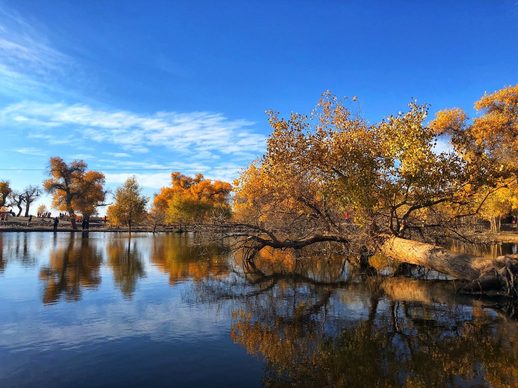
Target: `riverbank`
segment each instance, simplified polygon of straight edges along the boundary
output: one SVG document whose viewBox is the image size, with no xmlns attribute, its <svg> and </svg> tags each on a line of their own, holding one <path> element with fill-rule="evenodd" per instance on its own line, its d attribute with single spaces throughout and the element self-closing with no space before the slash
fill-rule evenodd
<svg viewBox="0 0 518 388">
<path fill-rule="evenodd" d="M 507 230 L 496 233 L 487 231 L 488 232 L 484 232 L 476 233 L 466 236 L 470 239 L 477 243 L 491 244 L 498 243 L 518 243 L 518 229 L 513 230 Z"/>
<path fill-rule="evenodd" d="M 28 223 L 28 217 L 14 217 L 7 221 L 0 221 L 0 232 L 54 232 L 53 224 L 51 219 L 33 218 L 32 222 Z M 511 243 L 518 243 L 518 229 L 506 230 L 496 233 L 488 231 L 469 233 L 465 236 L 474 242 L 484 244 Z M 169 226 L 158 226 L 154 228 L 152 225 L 143 225 L 132 227 L 132 232 L 163 233 L 182 233 L 196 230 L 199 231 L 214 231 L 214 225 L 202 225 L 193 227 L 173 225 Z M 117 227 L 106 224 L 91 224 L 88 231 L 93 232 L 128 232 L 127 227 Z M 57 232 L 74 232 L 74 231 L 69 221 L 61 220 L 57 228 Z M 80 226 L 75 232 L 82 232 Z"/>
<path fill-rule="evenodd" d="M 54 232 L 53 219 L 33 217 L 30 223 L 28 217 L 12 217 L 8 220 L 0 221 L 0 232 Z M 177 226 L 161 226 L 154 228 L 150 225 L 140 225 L 132 228 L 132 232 L 153 232 L 176 233 L 181 233 L 187 231 Z M 127 227 L 117 227 L 106 224 L 97 223 L 91 224 L 88 230 L 90 232 L 128 232 Z M 74 230 L 71 225 L 70 221 L 61 219 L 57 228 L 57 232 L 81 232 L 83 231 L 79 225 L 78 229 Z"/>
</svg>

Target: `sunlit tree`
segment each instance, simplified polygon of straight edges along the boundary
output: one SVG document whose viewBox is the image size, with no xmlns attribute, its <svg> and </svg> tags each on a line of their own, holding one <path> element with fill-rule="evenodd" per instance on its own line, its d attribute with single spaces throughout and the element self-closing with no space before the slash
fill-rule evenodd
<svg viewBox="0 0 518 388">
<path fill-rule="evenodd" d="M 51 157 L 49 173 L 51 177 L 43 182 L 43 186 L 45 190 L 53 195 L 53 207 L 59 210 L 63 210 L 68 212 L 71 219 L 72 227 L 77 228 L 75 216 L 76 211 L 82 212 L 85 217 L 91 215 L 98 206 L 102 205 L 105 197 L 105 193 L 104 188 L 105 178 L 103 174 L 95 171 L 87 171 L 87 165 L 84 161 L 76 160 L 68 164 L 60 157 Z"/>
<path fill-rule="evenodd" d="M 263 158 L 248 168 L 238 179 L 234 203 L 237 221 L 248 223 L 255 232 L 253 239 L 260 246 L 271 246 L 279 248 L 293 247 L 325 241 L 338 241 L 350 245 L 359 240 L 376 244 L 377 238 L 384 235 L 403 237 L 423 234 L 426 230 L 447 231 L 465 217 L 477 213 L 486 198 L 478 194 L 486 187 L 494 188 L 500 178 L 511 176 L 514 167 L 502 156 L 496 145 L 499 137 L 508 139 L 510 145 L 515 121 L 514 92 L 505 92 L 503 97 L 495 97 L 492 105 L 485 96 L 477 105 L 484 108 L 483 114 L 469 127 L 461 110 L 454 110 L 440 116 L 430 125 L 426 125 L 428 110 L 426 105 L 410 104 L 408 111 L 389 117 L 379 123 L 369 124 L 354 110 L 354 106 L 326 92 L 313 112 L 307 115 L 293 114 L 284 119 L 274 112 L 269 112 L 269 121 L 273 131 L 267 142 L 267 151 Z M 494 131 L 483 138 L 479 129 L 486 117 L 502 122 L 497 136 Z M 453 149 L 439 152 L 436 147 L 439 137 L 450 133 Z M 509 108 L 500 106 L 499 98 L 510 104 Z M 508 152 L 514 155 L 514 146 L 510 146 Z"/>
<path fill-rule="evenodd" d="M 41 215 L 47 212 L 47 206 L 44 204 L 40 204 L 37 209 L 37 214 Z"/>
<path fill-rule="evenodd" d="M 466 113 L 459 108 L 455 108 L 439 111 L 430 125 L 437 133 L 449 136 L 455 149 L 460 156 L 474 166 L 472 174 L 477 177 L 479 182 L 485 183 L 479 189 L 479 198 L 483 200 L 481 206 L 477 207 L 483 217 L 490 221 L 492 231 L 499 231 L 501 217 L 508 215 L 516 205 L 516 188 L 518 184 L 518 84 L 485 95 L 475 103 L 475 109 L 481 114 L 470 121 Z"/>
<path fill-rule="evenodd" d="M 12 191 L 9 181 L 1 180 L 0 181 L 0 208 L 3 208 L 6 204 L 7 199 L 9 195 Z"/>
<path fill-rule="evenodd" d="M 146 206 L 149 199 L 142 194 L 142 190 L 134 177 L 129 177 L 123 185 L 116 190 L 114 197 L 114 203 L 108 207 L 107 216 L 112 224 L 127 226 L 129 232 L 131 233 L 132 227 L 140 223 L 146 219 Z"/>
<path fill-rule="evenodd" d="M 165 213 L 167 222 L 173 223 L 186 224 L 199 223 L 208 221 L 212 219 L 228 219 L 230 215 L 229 197 L 232 188 L 230 184 L 222 181 L 206 179 L 202 174 L 198 174 L 193 178 L 182 174 L 178 172 L 171 173 L 172 182 L 171 186 L 163 188 L 155 198 L 153 203 L 153 207 L 156 211 Z"/>
</svg>

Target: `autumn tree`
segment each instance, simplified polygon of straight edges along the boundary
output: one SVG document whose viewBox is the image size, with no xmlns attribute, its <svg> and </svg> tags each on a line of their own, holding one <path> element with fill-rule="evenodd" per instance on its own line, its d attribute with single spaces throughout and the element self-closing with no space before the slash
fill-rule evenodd
<svg viewBox="0 0 518 388">
<path fill-rule="evenodd" d="M 38 206 L 37 210 L 37 214 L 41 215 L 47 212 L 47 206 L 44 204 L 42 204 Z"/>
<path fill-rule="evenodd" d="M 309 115 L 293 114 L 284 119 L 274 112 L 269 112 L 269 121 L 273 131 L 267 142 L 267 150 L 262 159 L 245 171 L 237 182 L 234 207 L 236 219 L 246 230 L 233 233 L 234 237 L 243 236 L 251 255 L 265 247 L 280 248 L 300 248 L 317 243 L 338 242 L 347 250 L 357 256 L 366 251 L 377 251 L 388 239 L 390 247 L 387 251 L 395 257 L 412 247 L 403 239 L 414 238 L 425 239 L 429 233 L 455 234 L 460 222 L 467 217 L 478 213 L 488 196 L 478 195 L 485 186 L 493 189 L 497 180 L 512 174 L 512 168 L 493 162 L 501 157 L 489 139 L 480 144 L 458 113 L 454 116 L 461 125 L 451 130 L 452 150 L 439 152 L 436 147 L 439 137 L 445 134 L 437 125 L 426 125 L 428 106 L 412 102 L 407 111 L 391 116 L 375 124 L 368 123 L 350 106 L 327 92 Z M 476 258 L 465 261 L 466 267 L 461 272 L 451 264 L 456 257 L 430 246 L 420 246 L 422 256 L 402 255 L 413 264 L 430 265 L 439 271 L 454 272 L 456 277 L 473 280 L 490 270 L 492 263 L 481 264 Z M 508 119 L 512 121 L 512 108 Z M 442 259 L 435 256 L 440 251 Z"/>
<path fill-rule="evenodd" d="M 482 196 L 487 196 L 490 189 L 491 193 L 484 202 L 480 210 L 480 216 L 490 222 L 490 227 L 492 232 L 499 232 L 501 227 L 502 218 L 506 217 L 514 211 L 518 209 L 518 183 L 508 180 L 508 185 L 503 186 L 496 190 L 491 190 L 489 187 L 482 190 L 480 194 Z"/>
<path fill-rule="evenodd" d="M 159 208 L 155 206 L 154 205 L 148 213 L 147 218 L 153 229 L 153 233 L 155 233 L 158 226 L 162 225 L 164 224 L 166 219 L 165 212 Z"/>
<path fill-rule="evenodd" d="M 481 114 L 470 121 L 468 115 L 461 109 L 455 108 L 439 111 L 430 126 L 440 134 L 450 137 L 456 152 L 464 159 L 478 167 L 477 173 L 484 184 L 479 191 L 479 196 L 485 199 L 479 209 L 483 218 L 490 220 L 492 231 L 498 231 L 501 217 L 507 215 L 515 205 L 516 189 L 518 185 L 518 84 L 485 95 L 475 103 L 474 107 Z"/>
<path fill-rule="evenodd" d="M 413 228 L 421 228 L 436 222 L 429 216 L 435 213 L 429 210 L 445 202 L 460 204 L 466 199 L 463 189 L 469 180 L 466 164 L 455 154 L 434 152 L 437 136 L 433 130 L 425 126 L 428 107 L 411 103 L 408 112 L 389 117 L 378 124 L 370 125 L 331 94 L 325 94 L 311 115 L 292 114 L 287 120 L 271 111 L 269 120 L 274 131 L 268 140 L 267 152 L 259 163 L 250 167 L 238 181 L 235 198 L 237 218 L 255 226 L 261 234 L 266 230 L 275 233 L 260 243 L 281 247 L 280 241 L 300 241 L 299 245 L 323 241 L 337 241 L 347 244 L 352 242 L 351 234 L 375 237 L 382 233 L 401 236 Z"/>
<path fill-rule="evenodd" d="M 51 177 L 43 182 L 43 186 L 45 190 L 53 195 L 53 207 L 59 210 L 67 211 L 70 216 L 73 229 L 77 228 L 75 216 L 76 210 L 86 216 L 90 216 L 98 206 L 101 206 L 104 201 L 105 197 L 104 185 L 105 179 L 103 174 L 95 171 L 87 171 L 87 164 L 83 161 L 75 160 L 68 164 L 61 157 L 51 157 L 50 162 L 49 174 Z"/>
<path fill-rule="evenodd" d="M 3 208 L 6 204 L 7 199 L 9 195 L 12 191 L 9 181 L 1 180 L 0 181 L 0 208 Z"/>
<path fill-rule="evenodd" d="M 229 198 L 232 187 L 229 183 L 217 180 L 213 181 L 205 178 L 202 174 L 198 174 L 193 178 L 182 174 L 178 172 L 171 173 L 172 182 L 171 186 L 163 188 L 155 198 L 153 204 L 153 209 L 166 215 L 166 220 L 171 223 L 198 223 L 205 222 L 212 219 L 228 219 L 230 215 L 230 211 Z"/>
<path fill-rule="evenodd" d="M 124 225 L 128 227 L 128 230 L 131 234 L 132 227 L 146 219 L 146 206 L 149 199 L 142 194 L 142 190 L 134 177 L 129 177 L 123 185 L 116 190 L 114 197 L 114 203 L 108 207 L 107 216 L 111 223 L 118 225 Z"/>
</svg>

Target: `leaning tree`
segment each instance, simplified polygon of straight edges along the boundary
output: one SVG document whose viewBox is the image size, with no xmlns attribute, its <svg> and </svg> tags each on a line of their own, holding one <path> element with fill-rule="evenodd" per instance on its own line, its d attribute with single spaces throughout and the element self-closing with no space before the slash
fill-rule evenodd
<svg viewBox="0 0 518 388">
<path fill-rule="evenodd" d="M 456 278 L 476 283 L 478 288 L 493 287 L 516 291 L 517 259 L 508 257 L 496 261 L 465 255 L 457 255 L 434 245 L 424 243 L 432 236 L 450 237 L 459 235 L 464 220 L 476 215 L 492 195 L 516 180 L 516 162 L 518 158 L 517 127 L 518 85 L 484 97 L 475 105 L 482 110 L 482 115 L 470 123 L 460 109 L 441 113 L 427 126 L 428 106 L 411 103 L 408 111 L 387 118 L 379 123 L 371 124 L 341 101 L 327 92 L 310 115 L 293 114 L 285 119 L 270 111 L 269 121 L 273 131 L 267 142 L 267 150 L 263 158 L 243 173 L 237 183 L 234 206 L 236 223 L 241 229 L 230 235 L 241 238 L 251 258 L 264 247 L 297 249 L 317 243 L 334 243 L 351 255 L 366 258 L 365 252 L 381 251 L 395 259 L 432 268 Z M 438 143 L 451 139 L 449 147 L 442 151 L 437 147 Z M 499 149 L 499 139 L 505 139 L 506 152 Z"/>
</svg>

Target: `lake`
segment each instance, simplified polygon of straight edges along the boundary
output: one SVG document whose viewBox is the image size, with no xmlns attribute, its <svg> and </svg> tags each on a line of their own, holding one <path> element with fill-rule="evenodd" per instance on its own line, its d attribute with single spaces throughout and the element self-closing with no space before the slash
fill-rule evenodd
<svg viewBox="0 0 518 388">
<path fill-rule="evenodd" d="M 189 235 L 163 234 L 133 234 L 131 239 L 124 233 L 91 233 L 87 238 L 78 233 L 0 233 L 0 387 L 91 386 L 384 386 L 388 385 L 433 386 L 512 386 L 518 384 L 518 329 L 516 304 L 494 299 L 477 299 L 455 293 L 453 282 L 371 277 L 354 273 L 340 257 L 317 257 L 302 261 L 289 258 L 281 262 L 265 257 L 257 261 L 262 273 L 244 271 L 238 253 L 234 254 L 224 245 L 200 241 Z M 516 250 L 514 244 L 485 253 Z"/>
</svg>

